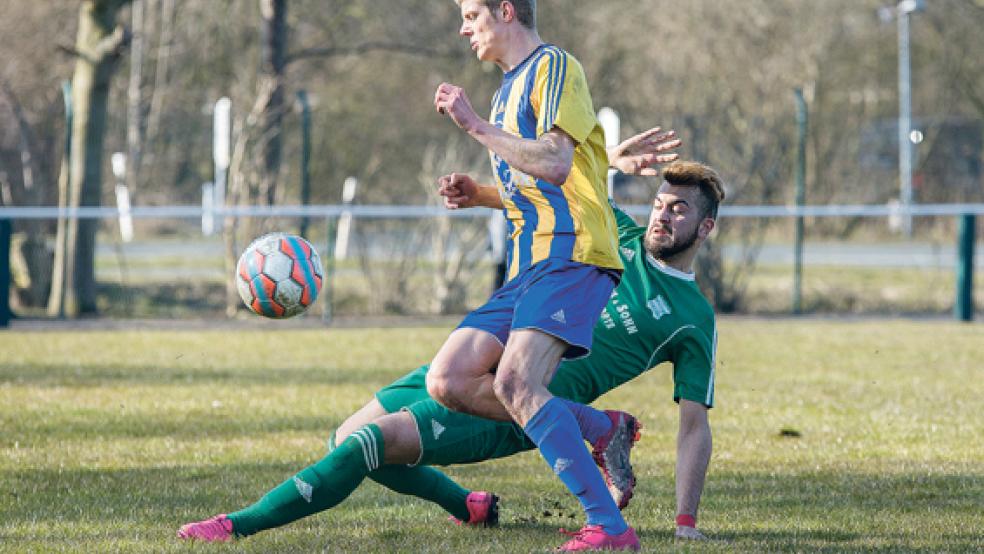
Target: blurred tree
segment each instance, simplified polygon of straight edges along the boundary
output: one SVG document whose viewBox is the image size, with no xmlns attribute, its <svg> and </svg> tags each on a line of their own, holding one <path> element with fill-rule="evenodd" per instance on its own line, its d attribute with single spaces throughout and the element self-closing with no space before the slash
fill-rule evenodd
<svg viewBox="0 0 984 554">
<path fill-rule="evenodd" d="M 416 183 L 430 145 L 444 145 L 453 129 L 430 109 L 434 87 L 444 79 L 464 86 L 481 113 L 502 77 L 497 67 L 476 62 L 458 31 L 460 14 L 451 1 L 293 0 L 282 0 L 284 39 L 281 108 L 262 114 L 263 61 L 274 53 L 264 32 L 264 3 L 258 0 L 143 0 L 145 40 L 139 111 L 145 121 L 139 168 L 140 204 L 198 203 L 202 182 L 212 179 L 210 106 L 222 95 L 232 98 L 241 182 L 251 196 L 242 196 L 242 204 L 292 202 L 298 195 L 299 120 L 287 100 L 299 87 L 308 90 L 313 116 L 312 203 L 335 203 L 347 175 L 360 178 L 360 202 L 422 204 L 430 193 Z M 718 168 L 728 182 L 729 204 L 783 203 L 792 201 L 794 125 L 793 86 L 806 90 L 811 120 L 808 148 L 807 195 L 809 203 L 882 203 L 898 195 L 893 123 L 898 111 L 896 25 L 879 22 L 877 9 L 896 0 L 733 0 L 724 4 L 715 0 L 541 0 L 539 24 L 543 38 L 573 52 L 586 68 L 596 109 L 608 104 L 621 114 L 624 135 L 657 124 L 676 128 L 685 142 L 683 157 L 700 159 Z M 948 134 L 971 133 L 984 119 L 984 67 L 979 60 L 984 38 L 984 8 L 979 0 L 933 0 L 912 21 L 913 112 L 924 127 L 926 142 L 919 148 L 920 160 L 957 155 Z M 57 202 L 56 179 L 63 137 L 63 110 L 59 87 L 71 61 L 46 45 L 55 37 L 78 31 L 78 4 L 53 0 L 1 1 L 0 49 L 6 56 L 0 75 L 21 107 L 21 119 L 32 131 L 31 179 L 41 204 Z M 15 203 L 25 203 L 21 124 L 5 102 L 0 102 L 0 164 Z M 942 202 L 983 197 L 978 173 L 966 172 L 958 183 L 950 173 L 925 174 L 924 198 Z M 755 260 L 756 245 L 786 220 L 722 220 L 717 242 L 744 245 L 746 260 Z M 126 150 L 127 79 L 115 79 L 108 90 L 111 109 L 105 113 L 106 149 Z M 882 220 L 825 218 L 808 221 L 808 234 L 848 236 L 858 228 L 885 233 Z M 715 302 L 740 311 L 744 269 L 723 265 Z M 651 193 L 657 182 L 635 178 L 617 192 L 635 204 Z M 978 142 L 960 141 L 960 162 L 973 167 L 982 165 Z M 156 232 L 191 233 L 187 222 L 142 222 Z M 465 143 L 460 153 L 482 156 L 481 146 Z M 51 235 L 54 226 L 45 221 L 38 232 Z M 278 125 L 279 146 L 267 139 Z M 978 175 L 976 191 L 966 175 Z"/>
<path fill-rule="evenodd" d="M 64 203 L 70 208 L 101 205 L 103 148 L 111 76 L 129 39 L 124 29 L 116 23 L 118 12 L 130 0 L 84 0 L 80 7 L 77 39 L 74 48 L 65 48 L 76 57 L 72 88 L 72 98 L 74 115 L 67 190 L 59 190 L 59 196 L 66 199 Z M 95 235 L 99 224 L 98 220 L 69 218 L 65 226 L 64 236 L 57 236 L 53 274 L 65 276 L 53 282 L 61 286 L 52 286 L 48 308 L 49 314 L 72 317 L 96 311 L 96 286 L 94 266 L 95 250 Z"/>
</svg>

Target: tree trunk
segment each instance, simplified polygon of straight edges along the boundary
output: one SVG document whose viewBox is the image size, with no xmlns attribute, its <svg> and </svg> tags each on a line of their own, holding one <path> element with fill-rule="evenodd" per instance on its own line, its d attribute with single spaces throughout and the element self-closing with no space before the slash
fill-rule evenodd
<svg viewBox="0 0 984 554">
<path fill-rule="evenodd" d="M 262 17 L 261 34 L 262 47 L 259 89 L 270 91 L 269 100 L 262 113 L 260 122 L 262 161 L 260 189 L 260 202 L 269 205 L 275 204 L 282 154 L 282 127 L 284 108 L 284 75 L 286 63 L 288 29 L 286 23 L 287 0 L 260 0 L 261 13 Z"/>
<path fill-rule="evenodd" d="M 39 158 L 36 138 L 27 119 L 27 115 L 14 92 L 4 80 L 0 79 L 0 97 L 9 108 L 17 124 L 22 170 L 22 179 L 20 189 L 11 191 L 11 197 L 17 204 L 25 206 L 41 206 L 43 192 L 40 184 L 47 181 L 42 167 L 36 162 Z M 24 240 L 18 243 L 19 252 L 26 264 L 26 272 L 29 278 L 26 288 L 20 291 L 29 306 L 42 306 L 47 295 L 51 271 L 51 261 L 48 255 L 44 232 L 44 223 L 40 220 L 28 220 L 17 222 L 15 230 L 24 234 Z"/>
<path fill-rule="evenodd" d="M 145 31 L 144 16 L 144 0 L 132 0 L 132 34 L 133 38 L 131 43 L 129 77 L 127 93 L 127 116 L 126 139 L 127 154 L 125 176 L 125 182 L 129 188 L 129 194 L 132 202 L 139 190 L 138 183 L 142 157 L 143 135 L 143 110 L 141 89 L 142 83 L 142 70 L 144 58 Z"/>
<path fill-rule="evenodd" d="M 47 307 L 47 314 L 52 317 L 64 317 L 64 307 L 66 268 L 66 251 L 67 221 L 65 217 L 59 216 L 57 223 L 54 251 L 54 256 L 51 273 L 51 285 Z M 68 198 L 69 164 L 71 137 L 73 121 L 70 84 L 66 81 L 62 84 L 66 118 L 64 144 L 57 186 L 58 208 L 63 209 L 67 207 Z"/>
<path fill-rule="evenodd" d="M 67 207 L 99 206 L 102 186 L 102 156 L 110 80 L 126 41 L 124 29 L 115 25 L 117 13 L 130 0 L 84 0 L 80 8 L 79 27 L 75 48 L 76 60 L 72 84 L 73 119 L 67 197 Z M 70 218 L 66 224 L 64 302 L 64 314 L 69 317 L 96 312 L 96 285 L 94 269 L 95 235 L 99 224 L 99 220 Z"/>
</svg>

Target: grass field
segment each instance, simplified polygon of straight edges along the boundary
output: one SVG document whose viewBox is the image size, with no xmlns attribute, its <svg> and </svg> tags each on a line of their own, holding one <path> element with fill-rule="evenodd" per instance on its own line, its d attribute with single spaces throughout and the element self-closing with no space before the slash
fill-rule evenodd
<svg viewBox="0 0 984 554">
<path fill-rule="evenodd" d="M 501 461 L 449 469 L 466 487 L 492 489 L 503 497 L 502 526 L 494 530 L 462 529 L 447 523 L 443 511 L 367 483 L 335 510 L 228 545 L 181 544 L 173 536 L 180 523 L 243 507 L 302 467 L 322 456 L 328 432 L 383 384 L 429 358 L 446 335 L 447 328 L 375 329 L 269 329 L 242 330 L 8 331 L 0 333 L 0 552 L 149 552 L 523 552 L 548 550 L 563 542 L 557 527 L 578 528 L 577 505 L 534 452 Z M 946 322 L 723 319 L 720 326 L 716 407 L 712 412 L 715 446 L 700 516 L 700 525 L 716 542 L 678 546 L 672 541 L 674 441 L 677 420 L 667 368 L 661 368 L 600 400 L 597 405 L 627 409 L 639 415 L 646 427 L 634 459 L 641 483 L 626 514 L 649 551 L 754 552 L 770 551 L 981 552 L 984 546 L 984 327 Z"/>
</svg>

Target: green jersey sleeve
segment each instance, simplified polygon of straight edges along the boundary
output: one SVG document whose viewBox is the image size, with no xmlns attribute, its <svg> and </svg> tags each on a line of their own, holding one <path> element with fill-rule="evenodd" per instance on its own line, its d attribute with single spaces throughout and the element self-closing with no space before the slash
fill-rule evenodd
<svg viewBox="0 0 984 554">
<path fill-rule="evenodd" d="M 634 219 L 626 213 L 610 198 L 609 201 L 615 215 L 619 237 L 619 242 L 621 243 L 638 235 L 638 231 L 643 228 L 636 223 Z"/>
<path fill-rule="evenodd" d="M 709 408 L 713 407 L 714 399 L 714 387 L 716 336 L 716 330 L 710 330 L 710 337 L 698 327 L 682 335 L 675 343 L 672 348 L 674 391 L 674 401 L 678 402 L 682 398 L 705 405 Z"/>
</svg>

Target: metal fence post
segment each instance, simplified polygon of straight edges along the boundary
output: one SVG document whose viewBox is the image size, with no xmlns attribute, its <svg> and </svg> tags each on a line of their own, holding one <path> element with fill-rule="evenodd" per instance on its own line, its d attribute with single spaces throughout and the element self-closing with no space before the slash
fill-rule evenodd
<svg viewBox="0 0 984 554">
<path fill-rule="evenodd" d="M 296 96 L 301 107 L 301 138 L 302 142 L 300 176 L 300 202 L 302 206 L 310 206 L 310 195 L 311 191 L 310 182 L 311 133 L 311 110 L 307 92 L 303 89 L 296 92 Z M 307 236 L 310 219 L 306 216 L 301 218 L 299 229 L 299 234 L 302 238 Z"/>
<path fill-rule="evenodd" d="M 7 327 L 11 318 L 10 303 L 10 286 L 11 280 L 10 257 L 10 249 L 12 230 L 12 222 L 8 219 L 0 219 L 0 327 Z"/>
<path fill-rule="evenodd" d="M 324 275 L 322 291 L 323 300 L 322 319 L 325 324 L 331 324 L 333 316 L 333 282 L 335 270 L 335 246 L 337 231 L 337 227 L 335 217 L 331 216 L 326 216 L 326 245 L 325 254 L 322 259 L 324 264 Z"/>
<path fill-rule="evenodd" d="M 798 209 L 805 205 L 805 181 L 807 118 L 807 108 L 802 89 L 797 87 L 794 91 L 796 101 L 797 143 L 797 158 L 795 176 L 795 203 Z M 802 258 L 804 234 L 804 219 L 803 215 L 796 215 L 794 222 L 794 258 L 792 296 L 792 314 L 800 314 L 802 310 Z"/>
<path fill-rule="evenodd" d="M 976 228 L 976 216 L 972 214 L 965 214 L 960 217 L 958 237 L 958 249 L 955 315 L 959 321 L 972 321 L 974 316 L 973 293 L 974 252 Z"/>
</svg>

